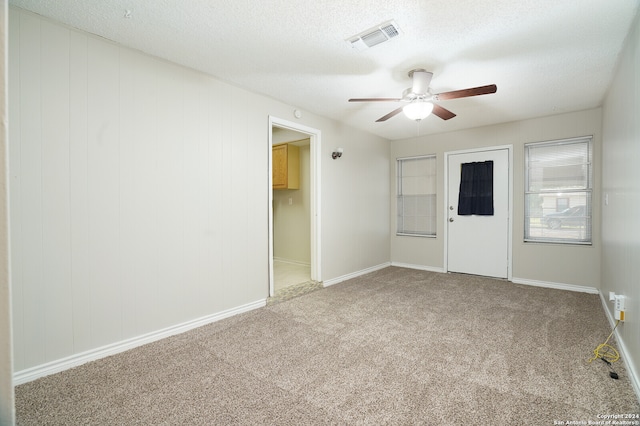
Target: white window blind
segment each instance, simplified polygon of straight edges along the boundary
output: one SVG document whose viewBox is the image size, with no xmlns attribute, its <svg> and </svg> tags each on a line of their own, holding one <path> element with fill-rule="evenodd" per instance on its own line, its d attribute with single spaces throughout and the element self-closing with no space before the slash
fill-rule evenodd
<svg viewBox="0 0 640 426">
<path fill-rule="evenodd" d="M 397 160 L 397 235 L 430 236 L 436 236 L 436 157 L 434 155 L 400 159 Z"/>
<path fill-rule="evenodd" d="M 584 137 L 575 139 L 525 144 L 525 186 L 525 241 L 532 241 L 583 244 L 591 244 L 592 214 L 592 137 Z"/>
</svg>

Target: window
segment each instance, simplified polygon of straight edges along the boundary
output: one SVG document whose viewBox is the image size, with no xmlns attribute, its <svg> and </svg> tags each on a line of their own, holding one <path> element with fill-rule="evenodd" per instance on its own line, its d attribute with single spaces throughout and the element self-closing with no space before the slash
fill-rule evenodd
<svg viewBox="0 0 640 426">
<path fill-rule="evenodd" d="M 397 235 L 436 236 L 436 157 L 436 155 L 397 159 Z"/>
<path fill-rule="evenodd" d="M 525 241 L 534 241 L 564 243 L 591 244 L 592 204 L 592 141 L 591 137 L 566 140 L 525 144 L 525 153 Z"/>
</svg>

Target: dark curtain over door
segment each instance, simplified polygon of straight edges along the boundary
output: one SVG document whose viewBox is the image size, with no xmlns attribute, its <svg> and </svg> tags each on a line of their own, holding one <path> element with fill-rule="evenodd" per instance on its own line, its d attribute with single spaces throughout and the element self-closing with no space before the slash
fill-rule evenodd
<svg viewBox="0 0 640 426">
<path fill-rule="evenodd" d="M 480 162 L 465 163 L 461 165 L 461 175 L 458 205 L 458 215 L 494 215 L 493 194 L 493 161 L 486 161 Z"/>
</svg>

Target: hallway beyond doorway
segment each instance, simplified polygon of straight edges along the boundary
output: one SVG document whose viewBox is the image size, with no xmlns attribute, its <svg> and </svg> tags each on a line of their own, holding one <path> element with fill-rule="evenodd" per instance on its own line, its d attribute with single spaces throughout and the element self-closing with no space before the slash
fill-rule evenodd
<svg viewBox="0 0 640 426">
<path fill-rule="evenodd" d="M 310 281 L 311 279 L 310 265 L 306 265 L 278 260 L 274 260 L 274 289 L 276 292 L 292 285 L 304 283 Z"/>
</svg>

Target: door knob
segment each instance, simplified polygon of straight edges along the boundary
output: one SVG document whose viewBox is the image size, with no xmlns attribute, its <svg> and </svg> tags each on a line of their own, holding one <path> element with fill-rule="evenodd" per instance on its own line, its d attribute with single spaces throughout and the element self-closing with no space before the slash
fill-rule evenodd
<svg viewBox="0 0 640 426">
<path fill-rule="evenodd" d="M 449 218 L 449 222 L 454 222 L 454 219 L 453 218 Z"/>
</svg>

